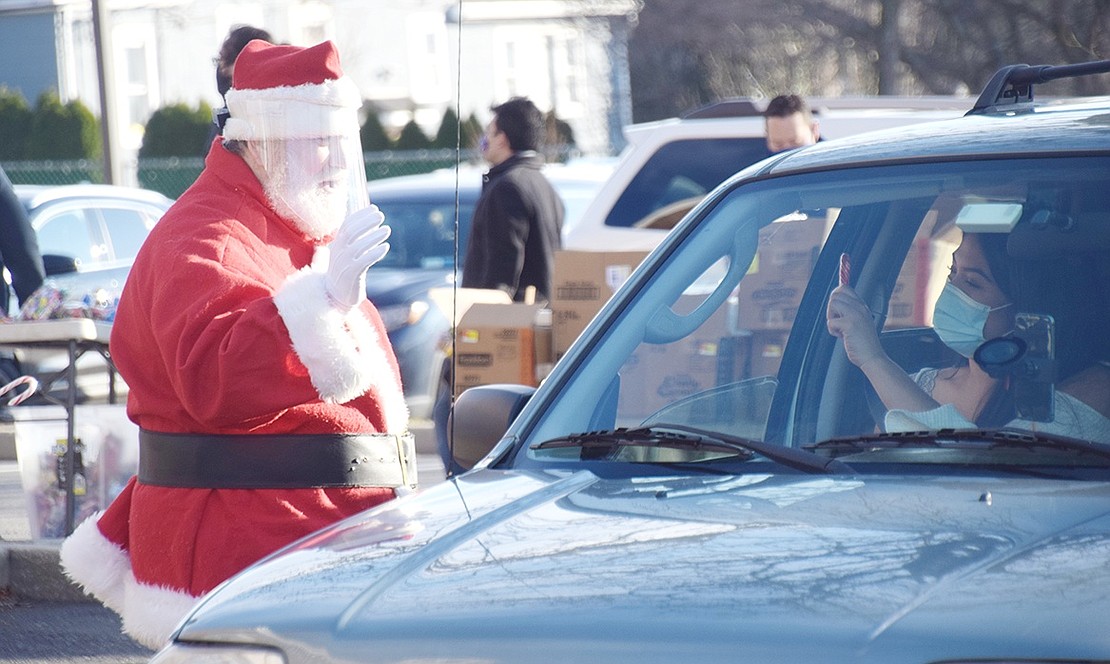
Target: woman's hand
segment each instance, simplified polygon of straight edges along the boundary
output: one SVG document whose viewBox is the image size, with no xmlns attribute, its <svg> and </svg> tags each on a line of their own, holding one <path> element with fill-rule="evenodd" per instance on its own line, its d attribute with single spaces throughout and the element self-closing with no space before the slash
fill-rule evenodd
<svg viewBox="0 0 1110 664">
<path fill-rule="evenodd" d="M 827 326 L 831 334 L 843 340 L 845 351 L 850 361 L 862 370 L 886 408 L 922 412 L 937 408 L 940 404 L 936 401 L 910 378 L 905 371 L 887 356 L 880 344 L 872 312 L 850 286 L 842 285 L 835 288 L 830 295 L 827 310 Z"/>
<path fill-rule="evenodd" d="M 881 347 L 872 314 L 868 307 L 850 286 L 842 285 L 835 288 L 830 295 L 827 310 L 827 326 L 830 334 L 843 340 L 846 353 L 851 362 L 862 369 L 868 364 L 887 357 Z"/>
</svg>

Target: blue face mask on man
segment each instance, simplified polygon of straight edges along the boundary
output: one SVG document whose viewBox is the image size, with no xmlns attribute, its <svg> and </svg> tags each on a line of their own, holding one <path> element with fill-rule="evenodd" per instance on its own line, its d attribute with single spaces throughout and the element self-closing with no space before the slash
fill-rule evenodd
<svg viewBox="0 0 1110 664">
<path fill-rule="evenodd" d="M 935 305 L 933 316 L 933 327 L 938 336 L 944 344 L 964 357 L 971 358 L 978 347 L 985 341 L 985 325 L 991 312 L 1010 306 L 1010 303 L 992 308 L 977 301 L 949 282 L 944 287 Z"/>
</svg>

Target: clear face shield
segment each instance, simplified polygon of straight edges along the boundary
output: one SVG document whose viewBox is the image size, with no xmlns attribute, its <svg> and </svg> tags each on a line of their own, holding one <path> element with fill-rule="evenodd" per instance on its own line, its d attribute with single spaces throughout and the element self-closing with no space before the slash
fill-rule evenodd
<svg viewBox="0 0 1110 664">
<path fill-rule="evenodd" d="M 334 234 L 348 215 L 369 205 L 366 177 L 356 109 L 303 102 L 298 100 L 282 104 L 274 104 L 261 113 L 250 113 L 249 129 L 245 157 L 252 165 L 274 210 L 312 238 L 322 239 Z M 224 136 L 239 134 L 234 107 Z"/>
</svg>

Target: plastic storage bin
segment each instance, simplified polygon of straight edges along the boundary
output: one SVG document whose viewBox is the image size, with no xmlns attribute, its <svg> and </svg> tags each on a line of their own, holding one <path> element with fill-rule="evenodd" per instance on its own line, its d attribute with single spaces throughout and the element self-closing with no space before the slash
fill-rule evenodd
<svg viewBox="0 0 1110 664">
<path fill-rule="evenodd" d="M 65 537 L 65 453 L 67 442 L 65 411 L 61 406 L 22 406 L 9 409 L 14 421 L 16 449 L 22 485 L 27 503 L 27 510 L 32 540 Z M 138 427 L 127 418 L 124 405 L 81 405 L 76 408 L 74 422 L 79 454 L 75 462 L 75 478 L 76 524 L 106 507 L 123 488 L 137 469 L 138 455 Z"/>
</svg>

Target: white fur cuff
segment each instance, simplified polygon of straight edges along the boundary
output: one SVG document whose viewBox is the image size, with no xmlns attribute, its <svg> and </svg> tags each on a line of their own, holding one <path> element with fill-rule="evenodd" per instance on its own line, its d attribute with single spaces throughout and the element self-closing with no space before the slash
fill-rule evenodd
<svg viewBox="0 0 1110 664">
<path fill-rule="evenodd" d="M 103 536 L 96 524 L 104 511 L 100 511 L 86 519 L 63 541 L 60 551 L 60 561 L 63 572 L 86 592 L 117 613 L 122 613 L 124 605 L 124 583 L 132 574 L 129 556 L 124 550 Z"/>
</svg>

